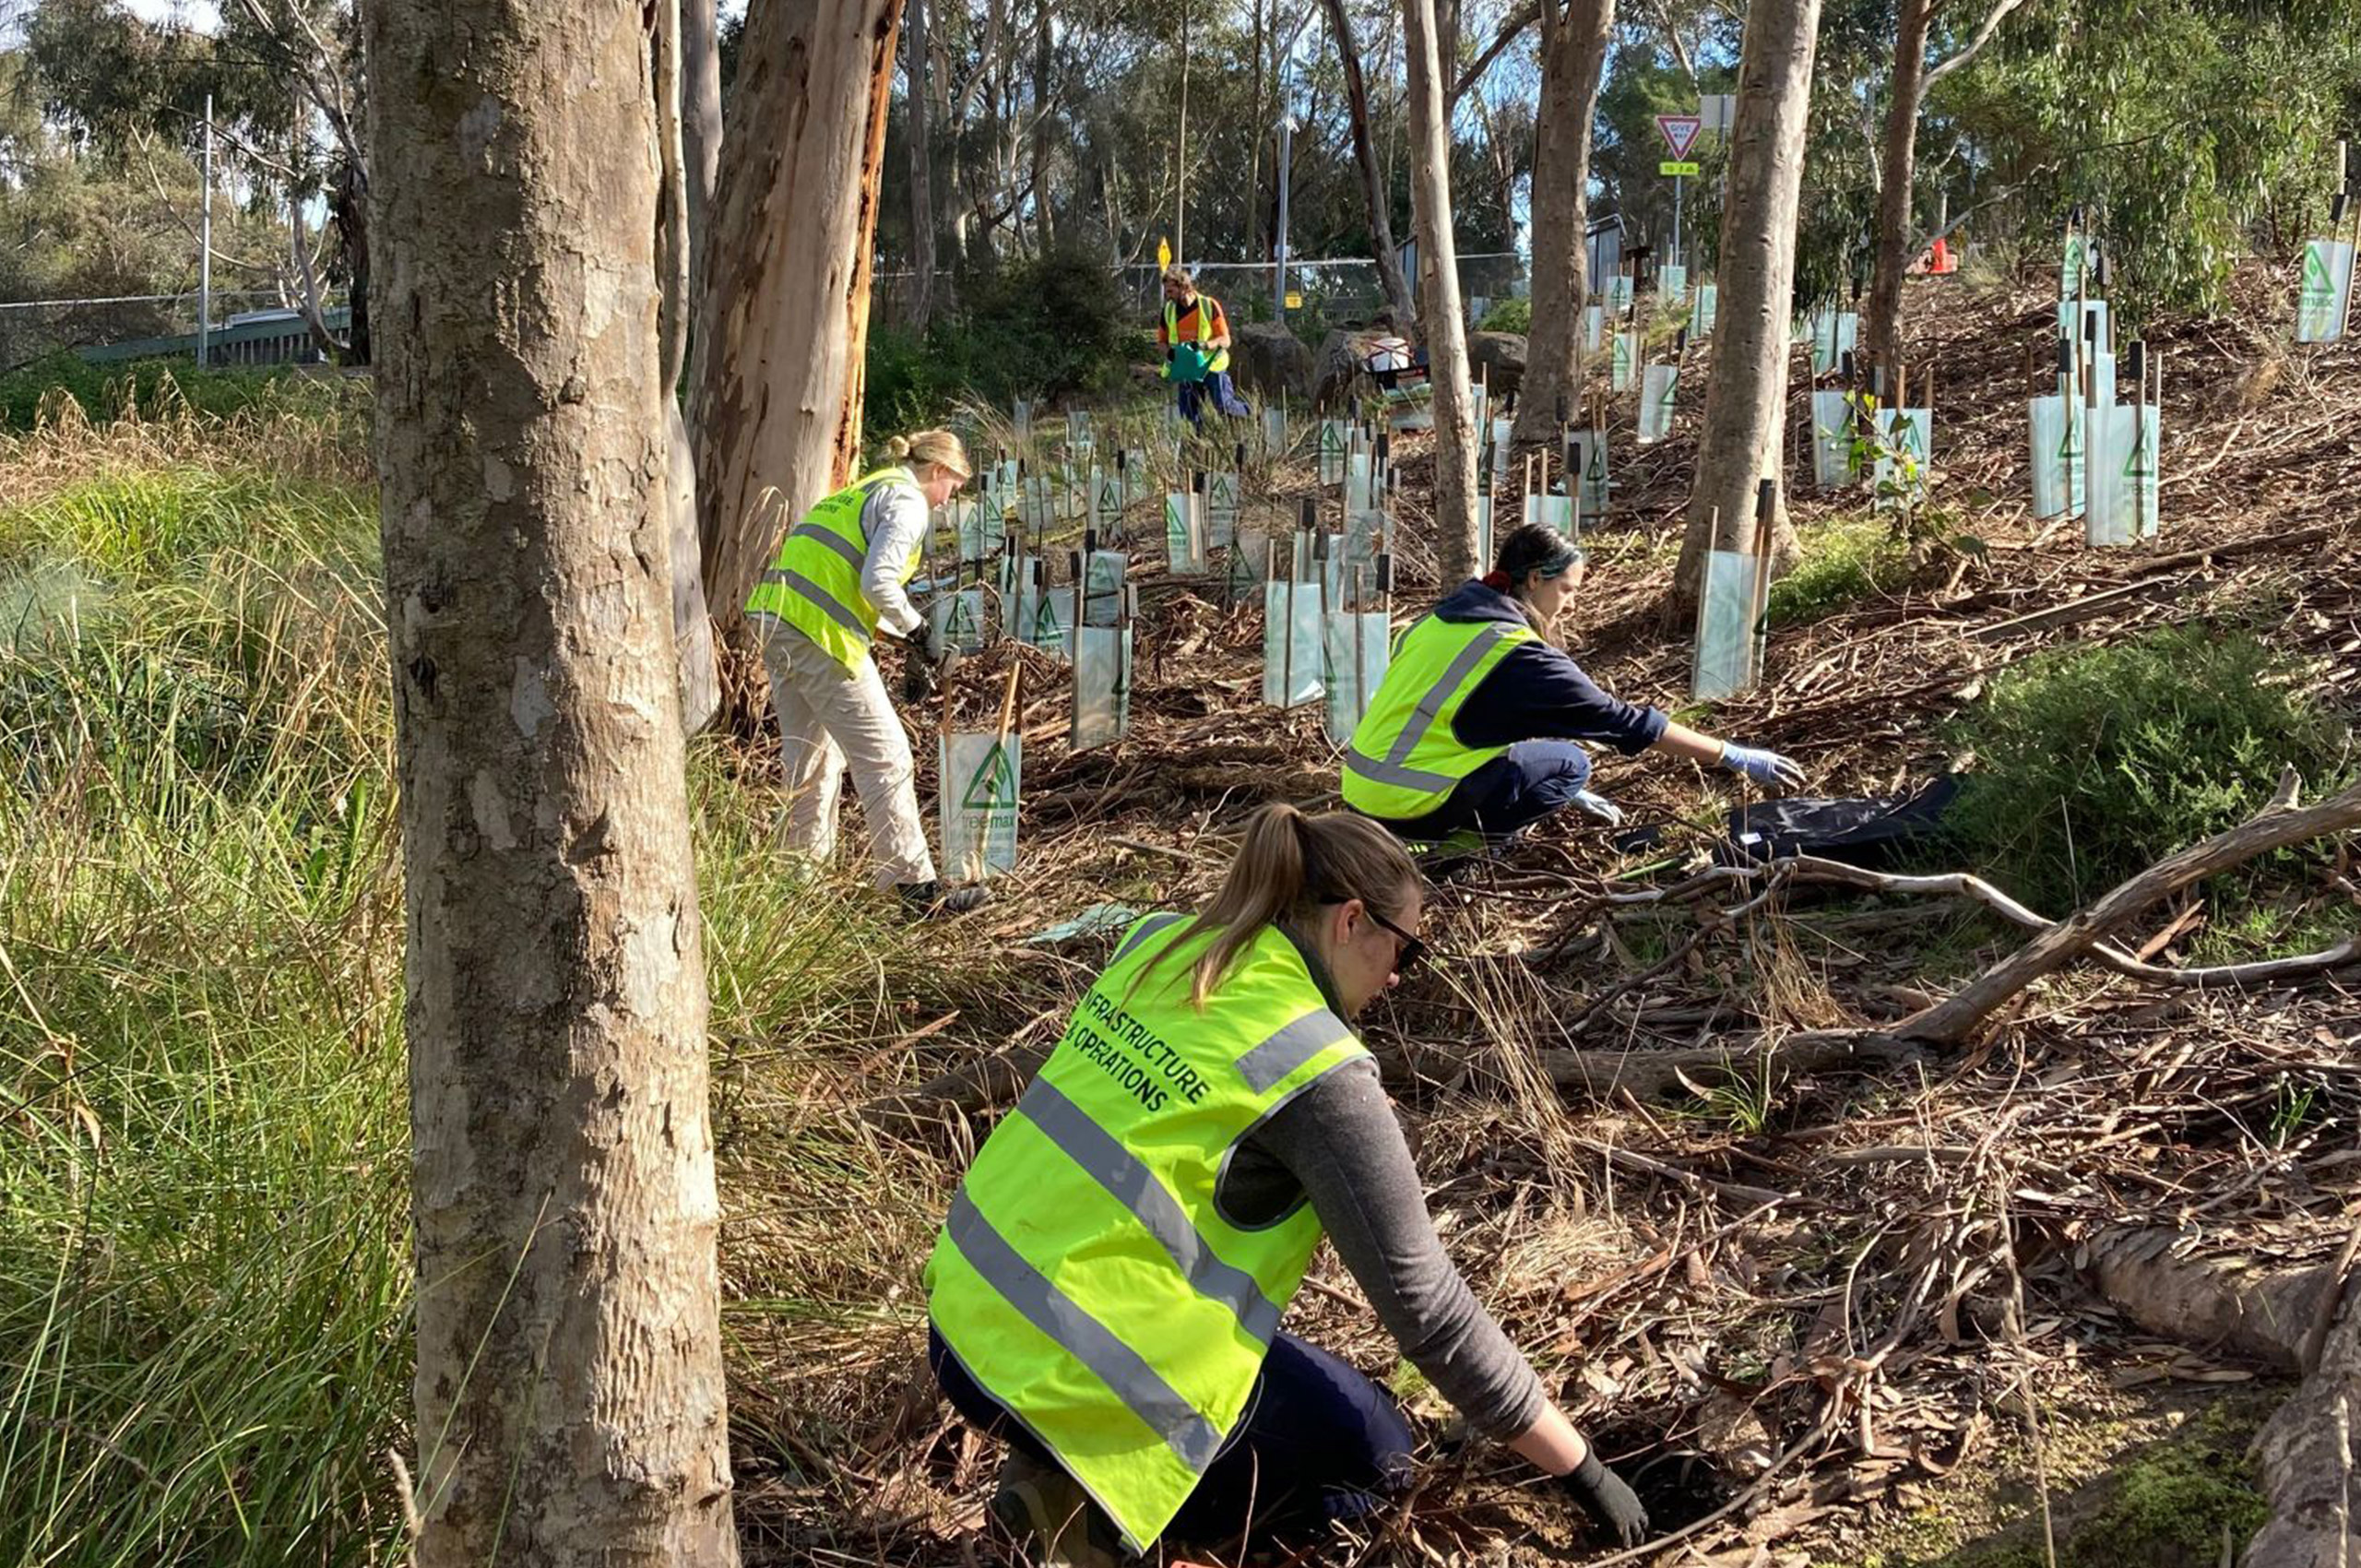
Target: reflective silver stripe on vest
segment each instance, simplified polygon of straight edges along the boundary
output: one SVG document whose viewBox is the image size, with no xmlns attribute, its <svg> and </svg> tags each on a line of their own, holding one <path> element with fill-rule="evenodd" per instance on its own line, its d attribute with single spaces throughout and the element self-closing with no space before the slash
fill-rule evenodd
<svg viewBox="0 0 2361 1568">
<path fill-rule="evenodd" d="M 1112 1196 L 1163 1246 L 1200 1294 L 1229 1309 L 1244 1330 L 1259 1343 L 1268 1346 L 1277 1331 L 1281 1310 L 1266 1298 L 1252 1276 L 1217 1257 L 1174 1197 L 1151 1170 L 1095 1120 L 1045 1079 L 1037 1079 L 1015 1108 Z"/>
<path fill-rule="evenodd" d="M 763 581 L 785 586 L 813 604 L 865 643 L 873 635 L 850 610 L 802 575 L 790 569 L 774 568 L 764 573 Z"/>
<path fill-rule="evenodd" d="M 1165 912 L 1146 917 L 1134 931 L 1121 943 L 1109 960 L 1109 965 L 1120 961 L 1136 949 L 1142 943 L 1175 923 L 1189 917 L 1178 912 Z"/>
<path fill-rule="evenodd" d="M 819 525 L 805 523 L 798 526 L 789 535 L 789 540 L 806 539 L 815 540 L 832 551 L 859 571 L 864 567 L 867 559 L 862 548 L 832 529 Z"/>
<path fill-rule="evenodd" d="M 1367 758 L 1358 752 L 1347 749 L 1344 766 L 1347 770 L 1373 782 L 1428 791 L 1449 791 L 1460 783 L 1459 778 L 1408 766 L 1392 762 Z"/>
<path fill-rule="evenodd" d="M 1251 1087 L 1259 1093 L 1267 1093 L 1291 1073 L 1323 1051 L 1350 1037 L 1349 1028 L 1331 1012 L 1322 1009 L 1305 1015 L 1265 1039 L 1237 1060 L 1236 1065 Z"/>
<path fill-rule="evenodd" d="M 1420 700 L 1411 719 L 1389 750 L 1385 761 L 1398 766 L 1409 756 L 1439 718 L 1443 707 L 1496 643 L 1510 634 L 1512 627 L 1497 622 L 1487 628 L 1453 659 L 1435 683 Z"/>
<path fill-rule="evenodd" d="M 1030 1323 L 1088 1369 L 1139 1419 L 1160 1436 L 1192 1473 L 1202 1474 L 1218 1452 L 1222 1439 L 1212 1424 L 1128 1345 L 1084 1310 L 1019 1254 L 974 1206 L 964 1188 L 955 1196 L 946 1226 L 948 1235 L 978 1274 Z"/>
</svg>

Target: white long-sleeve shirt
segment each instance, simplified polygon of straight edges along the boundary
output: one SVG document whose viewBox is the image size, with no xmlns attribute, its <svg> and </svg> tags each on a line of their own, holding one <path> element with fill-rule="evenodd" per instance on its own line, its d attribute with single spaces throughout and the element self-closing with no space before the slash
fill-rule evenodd
<svg viewBox="0 0 2361 1568">
<path fill-rule="evenodd" d="M 922 549 L 930 519 L 930 507 L 908 469 L 905 469 L 872 493 L 864 505 L 861 522 L 869 544 L 860 580 L 860 592 L 878 614 L 879 625 L 893 636 L 907 637 L 923 623 L 903 587 L 911 558 Z"/>
</svg>

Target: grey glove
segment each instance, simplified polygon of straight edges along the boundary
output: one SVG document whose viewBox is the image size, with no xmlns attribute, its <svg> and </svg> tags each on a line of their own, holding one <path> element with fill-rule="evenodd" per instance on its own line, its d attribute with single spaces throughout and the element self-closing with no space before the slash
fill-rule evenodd
<svg viewBox="0 0 2361 1568">
<path fill-rule="evenodd" d="M 929 664 L 941 666 L 946 663 L 955 651 L 934 622 L 931 618 L 919 628 L 916 641 L 918 649 Z"/>
<path fill-rule="evenodd" d="M 1604 797 L 1584 789 L 1576 793 L 1571 803 L 1608 827 L 1619 826 L 1623 819 L 1623 814 L 1616 804 Z"/>
</svg>

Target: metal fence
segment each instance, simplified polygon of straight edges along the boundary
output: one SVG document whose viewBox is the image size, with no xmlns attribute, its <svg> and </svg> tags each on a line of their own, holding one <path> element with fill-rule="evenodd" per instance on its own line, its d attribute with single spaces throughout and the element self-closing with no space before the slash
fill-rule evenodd
<svg viewBox="0 0 2361 1568">
<path fill-rule="evenodd" d="M 73 300 L 0 303 L 0 373 L 62 351 L 81 352 L 88 358 L 113 360 L 150 357 L 195 357 L 199 296 L 194 292 Z M 300 317 L 276 315 L 288 305 L 277 291 L 216 291 L 211 296 L 210 358 L 217 363 L 298 362 L 317 357 Z M 345 318 L 340 297 L 326 308 L 327 320 L 339 329 Z M 240 321 L 267 312 L 278 318 Z"/>
</svg>

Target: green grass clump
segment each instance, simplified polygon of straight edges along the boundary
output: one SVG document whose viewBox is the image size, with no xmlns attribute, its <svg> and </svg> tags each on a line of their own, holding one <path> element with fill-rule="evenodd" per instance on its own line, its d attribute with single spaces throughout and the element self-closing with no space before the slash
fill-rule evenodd
<svg viewBox="0 0 2361 1568">
<path fill-rule="evenodd" d="M 9 442 L 0 496 L 0 1562 L 71 1568 L 279 1562 L 363 1568 L 404 1560 L 390 1451 L 418 1466 L 411 1403 L 409 1171 L 400 980 L 404 921 L 373 498 L 331 478 L 350 458 L 318 452 L 271 469 L 233 434 L 124 422 L 101 434 L 70 421 Z M 828 1070 L 812 1043 L 836 1029 L 867 1041 L 914 1027 L 887 1012 L 887 976 L 912 972 L 914 937 L 850 879 L 790 874 L 768 835 L 772 799 L 724 778 L 719 758 L 700 751 L 692 762 L 724 1137 L 741 1346 L 777 1313 L 796 1328 L 886 1301 L 942 1211 L 940 1192 L 880 1193 L 878 1157 L 852 1115 L 815 1118 L 801 1091 Z"/>
<path fill-rule="evenodd" d="M 1769 593 L 1769 621 L 1773 626 L 1798 625 L 1821 620 L 1878 593 L 1908 572 L 1908 550 L 1883 519 L 1862 514 L 1832 518 L 1801 530 L 1801 559 L 1791 571 L 1773 582 Z"/>
<path fill-rule="evenodd" d="M 1996 679 L 1982 701 L 1955 719 L 1948 739 L 1975 756 L 1975 769 L 1952 814 L 1952 825 L 1977 864 L 2038 909 L 2062 915 L 2171 851 L 2232 826 L 2266 804 L 2285 765 L 2295 766 L 2315 796 L 2349 776 L 2354 762 L 2347 726 L 2299 686 L 2296 671 L 2250 631 L 2198 625 L 2165 629 L 2118 646 L 2074 647 L 2044 655 Z M 2292 850 L 2225 880 L 2214 913 L 2251 902 L 2302 850 Z"/>
<path fill-rule="evenodd" d="M 338 395 L 333 378 L 298 373 L 291 366 L 199 368 L 189 360 L 151 360 L 94 363 L 63 351 L 0 375 L 0 429 L 30 431 L 59 398 L 71 398 L 93 422 L 107 422 L 128 415 L 150 419 L 184 411 L 207 419 L 226 419 L 241 414 L 295 407 L 324 409 L 334 404 Z"/>
</svg>

